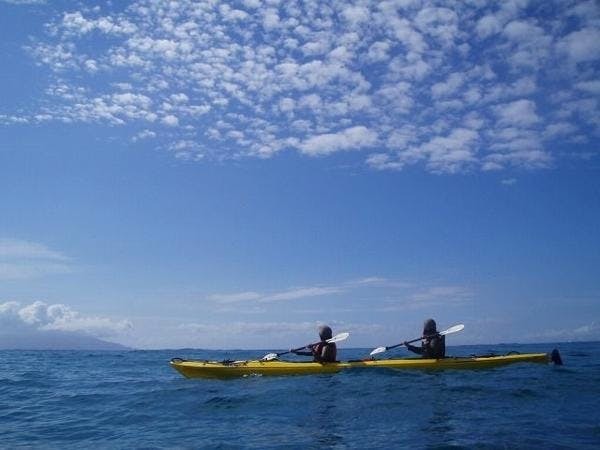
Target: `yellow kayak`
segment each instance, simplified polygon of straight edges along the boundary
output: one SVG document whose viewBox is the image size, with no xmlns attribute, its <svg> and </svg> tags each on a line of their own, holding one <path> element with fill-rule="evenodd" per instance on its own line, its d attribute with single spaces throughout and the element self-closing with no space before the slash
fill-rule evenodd
<svg viewBox="0 0 600 450">
<path fill-rule="evenodd" d="M 170 365 L 187 378 L 225 378 L 251 376 L 274 376 L 336 373 L 342 370 L 368 368 L 405 369 L 469 369 L 492 368 L 509 364 L 526 362 L 531 363 L 543 363 L 556 362 L 554 351 L 552 354 L 544 353 L 510 354 L 502 356 L 449 357 L 442 359 L 405 358 L 399 359 L 361 360 L 331 363 L 303 362 L 272 360 L 268 361 L 258 360 L 236 361 L 225 361 L 221 362 L 213 361 L 186 360 L 179 358 L 174 358 L 170 361 Z M 557 350 L 555 355 L 559 358 Z"/>
</svg>

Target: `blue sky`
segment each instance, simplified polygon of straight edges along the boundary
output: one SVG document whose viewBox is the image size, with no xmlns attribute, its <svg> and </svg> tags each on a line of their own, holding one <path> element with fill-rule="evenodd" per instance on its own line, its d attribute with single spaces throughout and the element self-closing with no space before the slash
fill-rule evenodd
<svg viewBox="0 0 600 450">
<path fill-rule="evenodd" d="M 285 348 L 312 340 L 318 323 L 330 323 L 335 331 L 351 331 L 348 346 L 379 346 L 418 336 L 424 318 L 435 317 L 442 328 L 463 322 L 467 326 L 452 344 L 600 339 L 600 252 L 599 111 L 600 9 L 596 2 L 307 1 L 161 2 L 60 2 L 1 0 L 0 5 L 0 207 L 0 322 L 4 328 L 34 333 L 52 329 L 86 333 L 136 347 Z"/>
</svg>

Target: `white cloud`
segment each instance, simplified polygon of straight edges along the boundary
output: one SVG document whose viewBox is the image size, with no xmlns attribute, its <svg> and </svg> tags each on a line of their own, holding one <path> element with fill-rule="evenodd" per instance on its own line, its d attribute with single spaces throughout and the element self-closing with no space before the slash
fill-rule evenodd
<svg viewBox="0 0 600 450">
<path fill-rule="evenodd" d="M 544 30 L 538 26 L 527 21 L 520 20 L 516 20 L 507 24 L 503 32 L 510 46 L 510 50 L 507 59 L 511 64 L 511 68 L 514 72 L 520 69 L 529 69 L 538 70 L 550 56 L 552 48 L 552 37 L 546 34 Z"/>
<path fill-rule="evenodd" d="M 545 130 L 543 134 L 545 139 L 549 139 L 554 138 L 557 136 L 567 135 L 575 133 L 577 131 L 577 127 L 567 122 L 561 122 L 557 123 L 553 123 L 548 125 Z"/>
<path fill-rule="evenodd" d="M 364 296 L 364 298 L 395 298 L 394 304 L 401 303 L 416 308 L 445 303 L 459 304 L 469 301 L 473 295 L 472 290 L 463 286 L 451 285 L 434 285 L 424 286 L 401 280 L 372 276 L 324 286 L 309 286 L 262 293 L 253 291 L 222 294 L 214 294 L 207 296 L 206 300 L 225 306 L 220 312 L 234 312 L 239 315 L 243 304 L 251 308 L 260 308 L 261 304 L 276 302 L 293 302 L 299 305 L 307 303 L 299 301 L 318 298 L 321 305 L 324 300 L 336 300 L 336 311 L 340 308 L 339 301 L 348 297 Z M 376 300 L 373 304 L 369 303 L 368 307 L 378 309 L 382 304 Z M 263 309 L 249 309 L 249 313 L 259 312 L 264 313 Z M 230 304 L 235 304 L 234 308 L 226 307 Z M 356 306 L 349 309 L 355 311 Z"/>
<path fill-rule="evenodd" d="M 406 126 L 402 128 L 395 130 L 389 134 L 387 142 L 387 147 L 394 149 L 404 149 L 410 144 L 417 142 L 419 140 L 416 132 L 415 128 L 411 126 Z"/>
<path fill-rule="evenodd" d="M 174 127 L 179 125 L 179 120 L 176 116 L 172 115 L 168 115 L 161 119 L 161 122 L 167 126 Z"/>
<path fill-rule="evenodd" d="M 210 335 L 222 333 L 228 333 L 238 335 L 258 334 L 262 335 L 267 334 L 294 334 L 298 332 L 304 332 L 310 335 L 314 334 L 319 325 L 319 322 L 229 322 L 225 324 L 199 323 L 189 323 L 180 325 L 179 328 L 192 333 Z"/>
<path fill-rule="evenodd" d="M 263 14 L 264 16 L 263 21 L 263 25 L 266 30 L 271 30 L 278 27 L 280 23 L 279 15 L 275 8 L 270 8 L 265 10 Z"/>
<path fill-rule="evenodd" d="M 464 75 L 461 73 L 453 73 L 448 76 L 445 82 L 442 82 L 434 84 L 431 89 L 433 98 L 437 98 L 449 95 L 455 92 L 464 82 Z"/>
<path fill-rule="evenodd" d="M 537 342 L 549 340 L 550 339 L 556 341 L 586 341 L 598 340 L 600 337 L 600 324 L 594 321 L 571 328 L 552 329 L 542 332 L 534 333 L 526 337 L 532 339 L 533 339 Z"/>
<path fill-rule="evenodd" d="M 589 27 L 578 31 L 573 32 L 561 39 L 557 44 L 557 49 L 567 55 L 573 62 L 578 63 L 597 60 L 600 56 L 600 47 L 598 43 L 600 40 L 600 30 L 597 28 L 593 28 Z"/>
<path fill-rule="evenodd" d="M 575 16 L 585 24 L 592 23 L 596 21 L 600 18 L 600 9 L 596 0 L 589 0 L 587 1 L 583 1 L 575 2 L 572 6 L 568 11 L 569 16 Z"/>
<path fill-rule="evenodd" d="M 299 147 L 302 153 L 314 156 L 325 155 L 342 150 L 351 150 L 374 146 L 377 140 L 377 133 L 363 126 L 355 126 L 341 131 L 337 133 L 328 133 L 314 136 L 301 143 Z"/>
<path fill-rule="evenodd" d="M 508 166 L 531 168 L 547 168 L 553 160 L 548 153 L 537 147 L 537 143 L 515 141 L 511 143 L 512 147 L 505 151 L 490 154 L 485 157 L 482 168 L 486 171 L 496 170 L 500 170 Z"/>
<path fill-rule="evenodd" d="M 317 297 L 338 294 L 344 292 L 344 288 L 333 286 L 335 287 L 315 287 L 299 288 L 267 295 L 259 300 L 265 302 L 278 301 L 295 300 L 305 298 Z"/>
<path fill-rule="evenodd" d="M 171 100 L 175 103 L 186 103 L 189 101 L 189 97 L 184 93 L 178 93 L 176 94 L 172 94 L 170 97 Z"/>
<path fill-rule="evenodd" d="M 473 298 L 473 293 L 468 289 L 461 286 L 433 286 L 417 292 L 413 294 L 409 297 L 410 300 L 420 305 L 426 304 L 431 305 L 431 304 L 450 303 L 461 303 Z"/>
<path fill-rule="evenodd" d="M 400 150 L 393 156 L 380 153 L 370 155 L 367 159 L 367 164 L 377 170 L 400 170 L 408 164 L 414 164 L 420 161 L 425 161 L 429 170 L 434 173 L 456 173 L 467 169 L 477 162 L 476 145 L 480 137 L 476 130 L 464 128 L 453 129 L 449 134 L 442 136 L 436 136 L 419 145 L 408 146 Z M 401 147 L 405 146 L 407 141 L 401 141 Z"/>
<path fill-rule="evenodd" d="M 580 90 L 583 91 L 588 92 L 595 95 L 600 95 L 600 79 L 595 80 L 587 81 L 582 81 L 578 83 L 576 83 L 575 87 Z"/>
<path fill-rule="evenodd" d="M 62 253 L 51 249 L 42 244 L 18 239 L 14 239 L 0 238 L 0 258 L 36 259 L 45 259 L 61 261 L 67 261 L 70 259 Z"/>
<path fill-rule="evenodd" d="M 316 286 L 312 287 L 308 287 L 294 288 L 279 292 L 263 293 L 251 292 L 253 291 L 227 294 L 212 294 L 207 297 L 208 300 L 220 303 L 231 303 L 255 301 L 258 302 L 268 302 L 285 301 L 339 294 L 345 291 L 345 286 Z"/>
<path fill-rule="evenodd" d="M 448 136 L 437 136 L 433 138 L 419 147 L 415 147 L 400 153 L 403 159 L 409 161 L 415 158 L 419 159 L 423 158 L 427 160 L 427 165 L 433 172 L 442 173 L 453 173 L 464 169 L 470 164 L 476 162 L 475 153 L 475 145 L 479 137 L 477 131 L 463 128 L 454 129 Z"/>
<path fill-rule="evenodd" d="M 21 280 L 41 277 L 53 275 L 58 275 L 71 273 L 73 269 L 69 265 L 49 262 L 14 262 L 0 262 L 0 280 Z"/>
<path fill-rule="evenodd" d="M 19 5 L 34 5 L 43 4 L 47 3 L 47 0 L 0 0 L 2 2 L 10 4 Z"/>
<path fill-rule="evenodd" d="M 260 7 L 262 2 L 262 0 L 242 0 L 243 5 L 248 8 L 254 9 Z"/>
<path fill-rule="evenodd" d="M 317 328 L 321 321 L 330 325 L 336 333 L 348 330 L 354 339 L 351 343 L 372 339 L 373 333 L 397 332 L 395 320 L 391 326 L 371 321 L 364 323 L 348 321 L 349 314 L 355 317 L 368 311 L 382 317 L 399 311 L 410 312 L 412 317 L 407 321 L 421 320 L 424 311 L 436 311 L 439 318 L 447 312 L 468 306 L 473 300 L 474 296 L 472 289 L 454 284 L 423 284 L 375 276 L 369 276 L 326 285 L 308 286 L 263 292 L 251 290 L 222 294 L 214 294 L 203 298 L 198 307 L 211 314 L 198 314 L 204 318 L 200 321 L 164 317 L 151 324 L 141 318 L 136 321 L 136 332 L 146 329 L 154 336 L 157 330 L 163 330 L 161 335 L 168 335 L 169 346 L 178 347 L 223 348 L 262 348 L 273 345 L 297 345 L 316 337 Z M 137 341 L 136 346 L 165 347 L 165 341 L 152 338 L 145 342 Z M 283 321 L 277 319 L 280 315 L 273 312 L 278 310 L 285 316 Z M 298 321 L 291 321 L 288 317 L 296 317 Z M 283 343 L 280 336 L 285 336 Z"/>
<path fill-rule="evenodd" d="M 366 162 L 370 167 L 376 170 L 401 170 L 405 165 L 405 163 L 398 160 L 394 160 L 390 155 L 383 153 L 376 153 L 368 156 Z"/>
<path fill-rule="evenodd" d="M 476 31 L 480 38 L 486 38 L 492 35 L 499 33 L 502 29 L 502 24 L 498 18 L 494 15 L 486 15 L 478 20 L 476 27 Z"/>
<path fill-rule="evenodd" d="M 232 8 L 227 5 L 220 5 L 220 11 L 222 15 L 226 20 L 231 21 L 242 21 L 248 18 L 249 14 L 242 10 Z"/>
<path fill-rule="evenodd" d="M 94 20 L 89 20 L 83 17 L 82 13 L 77 11 L 72 13 L 64 13 L 62 20 L 62 25 L 67 32 L 79 34 L 85 34 L 96 30 L 108 34 L 133 34 L 136 30 L 136 26 L 127 20 L 125 19 L 119 19 L 115 21 L 108 17 L 104 17 Z"/>
<path fill-rule="evenodd" d="M 364 6 L 347 6 L 342 12 L 342 16 L 349 22 L 354 25 L 368 21 L 370 17 L 370 12 L 368 8 Z"/>
<path fill-rule="evenodd" d="M 446 8 L 424 8 L 415 16 L 415 23 L 420 30 L 425 33 L 435 37 L 445 44 L 452 43 L 458 32 L 458 17 L 456 13 L 450 9 Z"/>
<path fill-rule="evenodd" d="M 598 9 L 594 2 L 556 3 L 552 14 L 530 14 L 527 0 L 508 0 L 494 4 L 457 2 L 440 8 L 436 2 L 407 1 L 353 2 L 334 0 L 328 3 L 245 0 L 197 3 L 183 0 L 167 4 L 133 1 L 119 11 L 75 7 L 57 14 L 27 47 L 38 65 L 49 69 L 51 82 L 37 110 L 28 115 L 13 111 L 0 111 L 0 124 L 25 126 L 42 122 L 91 123 L 130 127 L 133 142 L 162 134 L 155 142 L 179 158 L 208 161 L 272 158 L 286 148 L 311 156 L 378 147 L 365 163 L 379 170 L 399 170 L 409 165 L 419 165 L 432 172 L 456 173 L 468 170 L 503 168 L 553 158 L 537 145 L 519 157 L 505 154 L 513 142 L 491 140 L 502 128 L 515 127 L 538 130 L 529 143 L 555 136 L 558 144 L 573 144 L 572 137 L 552 125 L 561 122 L 586 134 L 600 130 L 600 113 L 597 102 L 597 62 L 600 58 Z M 469 138 L 452 132 L 461 129 L 478 133 Z M 219 121 L 227 122 L 232 129 L 221 129 Z M 348 152 L 343 158 L 361 158 Z"/>
<path fill-rule="evenodd" d="M 367 55 L 368 60 L 372 62 L 379 62 L 387 60 L 389 57 L 390 43 L 385 41 L 379 41 L 372 44 L 369 48 Z"/>
<path fill-rule="evenodd" d="M 223 303 L 229 303 L 249 301 L 254 300 L 259 300 L 262 296 L 261 294 L 254 292 L 239 292 L 241 293 L 225 294 L 212 294 L 207 297 L 208 300 Z"/>
<path fill-rule="evenodd" d="M 151 130 L 142 130 L 131 139 L 135 142 L 142 140 L 155 138 L 157 136 L 156 132 L 155 132 Z"/>
<path fill-rule="evenodd" d="M 313 339 L 317 338 L 317 331 L 319 326 L 325 323 L 320 321 L 282 322 L 247 322 L 237 321 L 224 324 L 200 323 L 188 323 L 180 324 L 177 328 L 186 332 L 207 337 L 205 336 L 219 335 L 225 333 L 229 334 L 246 336 L 251 335 L 272 336 L 299 339 Z M 333 328 L 334 335 L 339 332 L 350 331 L 349 341 L 353 336 L 364 335 L 371 335 L 388 330 L 389 327 L 379 324 L 352 323 L 341 321 L 331 321 L 327 323 Z"/>
<path fill-rule="evenodd" d="M 386 284 L 390 282 L 390 281 L 382 277 L 372 276 L 370 277 L 366 277 L 350 281 L 350 282 L 346 283 L 350 285 L 355 285 L 359 286 L 364 285 L 375 285 Z"/>
<path fill-rule="evenodd" d="M 124 320 L 113 320 L 105 317 L 91 316 L 85 316 L 63 304 L 53 304 L 49 305 L 39 300 L 31 304 L 23 306 L 16 302 L 8 302 L 0 304 L 0 322 L 3 326 L 2 331 L 8 332 L 16 330 L 21 331 L 44 331 L 53 330 L 85 333 L 97 337 L 111 337 L 128 331 L 133 328 L 131 322 Z"/>
<path fill-rule="evenodd" d="M 496 106 L 494 110 L 499 120 L 502 125 L 529 126 L 539 123 L 540 119 L 536 112 L 536 106 L 533 101 L 521 99 L 516 101 Z"/>
<path fill-rule="evenodd" d="M 193 161 L 197 161 L 202 160 L 205 156 L 205 151 L 204 147 L 195 141 L 191 140 L 179 140 L 171 143 L 168 147 L 169 150 L 173 152 L 176 158 L 184 160 Z"/>
<path fill-rule="evenodd" d="M 25 279 L 58 274 L 64 274 L 72 272 L 73 268 L 71 259 L 62 253 L 39 243 L 17 239 L 2 238 L 0 241 L 0 279 L 8 280 Z"/>
<path fill-rule="evenodd" d="M 291 112 L 293 111 L 295 107 L 295 103 L 294 99 L 287 97 L 282 99 L 281 99 L 279 103 L 279 109 L 283 112 Z"/>
<path fill-rule="evenodd" d="M 506 25 L 503 32 L 507 37 L 510 41 L 520 42 L 526 41 L 530 39 L 534 36 L 544 34 L 542 29 L 530 23 L 523 21 L 512 21 Z"/>
</svg>

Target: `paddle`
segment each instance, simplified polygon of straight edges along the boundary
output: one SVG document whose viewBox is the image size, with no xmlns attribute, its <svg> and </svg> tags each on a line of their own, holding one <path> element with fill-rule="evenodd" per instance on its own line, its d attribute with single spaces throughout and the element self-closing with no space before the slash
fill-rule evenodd
<svg viewBox="0 0 600 450">
<path fill-rule="evenodd" d="M 430 336 L 423 336 L 409 341 L 394 345 L 385 347 L 379 347 L 371 351 L 369 355 L 375 355 L 386 351 L 403 345 L 406 343 L 412 343 L 426 338 L 436 336 L 431 334 Z M 437 333 L 437 335 L 443 336 L 449 334 L 455 333 L 460 331 L 464 329 L 464 324 L 458 324 L 444 331 Z"/>
<path fill-rule="evenodd" d="M 298 351 L 305 348 L 310 347 L 316 346 L 319 342 L 307 345 L 298 348 L 283 352 L 277 353 L 269 353 L 264 356 L 261 360 L 269 361 L 277 358 L 282 355 Z M 331 338 L 324 341 L 328 343 L 333 343 L 343 341 L 349 337 L 349 332 L 344 332 L 334 336 Z"/>
</svg>

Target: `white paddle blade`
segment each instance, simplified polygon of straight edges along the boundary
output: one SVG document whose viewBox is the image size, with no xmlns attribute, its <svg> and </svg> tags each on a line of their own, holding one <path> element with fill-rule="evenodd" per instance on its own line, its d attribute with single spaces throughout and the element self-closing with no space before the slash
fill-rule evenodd
<svg viewBox="0 0 600 450">
<path fill-rule="evenodd" d="M 464 324 L 459 324 L 439 333 L 441 335 L 445 335 L 461 331 L 465 328 Z"/>
<path fill-rule="evenodd" d="M 374 355 L 385 352 L 386 351 L 386 347 L 380 347 L 376 348 L 370 352 L 370 355 Z"/>
<path fill-rule="evenodd" d="M 266 355 L 262 358 L 262 360 L 267 361 L 273 360 L 277 358 L 279 356 L 275 353 L 270 353 Z"/>
<path fill-rule="evenodd" d="M 328 343 L 332 343 L 339 342 L 345 340 L 349 337 L 349 333 L 347 332 L 343 332 L 334 336 L 326 341 Z"/>
</svg>

